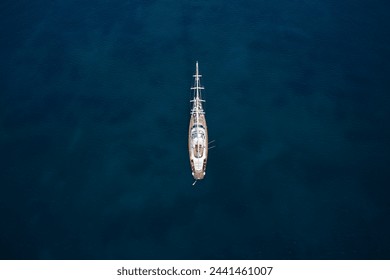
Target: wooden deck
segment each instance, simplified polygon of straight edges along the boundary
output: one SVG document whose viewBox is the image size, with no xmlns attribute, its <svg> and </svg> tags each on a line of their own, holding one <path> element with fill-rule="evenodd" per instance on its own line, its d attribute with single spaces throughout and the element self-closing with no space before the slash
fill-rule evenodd
<svg viewBox="0 0 390 280">
<path fill-rule="evenodd" d="M 206 164 L 207 163 L 208 151 L 208 133 L 206 120 L 204 114 L 199 115 L 199 124 L 201 124 L 205 129 L 205 162 Z M 204 178 L 204 173 L 206 169 L 206 165 L 205 163 L 203 167 L 203 168 L 201 172 L 195 172 L 195 169 L 193 163 L 191 162 L 191 158 L 190 159 L 190 161 L 192 172 L 194 172 L 194 177 L 197 181 Z M 190 145 L 191 141 L 191 130 L 195 122 L 194 115 L 195 114 L 192 114 L 190 119 L 188 135 L 188 146 L 189 156 L 191 157 L 191 153 Z"/>
</svg>

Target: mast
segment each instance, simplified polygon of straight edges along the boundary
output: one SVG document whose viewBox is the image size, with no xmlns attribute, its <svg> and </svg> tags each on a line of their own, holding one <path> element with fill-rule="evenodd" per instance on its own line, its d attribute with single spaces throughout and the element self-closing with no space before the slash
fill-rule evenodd
<svg viewBox="0 0 390 280">
<path fill-rule="evenodd" d="M 196 63 L 196 74 L 194 75 L 195 79 L 196 98 L 199 102 L 200 98 L 200 89 L 204 89 L 200 87 L 200 79 L 201 75 L 199 73 L 198 60 Z"/>
<path fill-rule="evenodd" d="M 200 77 L 202 77 L 203 76 L 199 74 L 198 60 L 196 63 L 196 72 L 193 76 L 195 79 L 194 87 L 191 87 L 191 90 L 194 90 L 194 95 L 193 100 L 190 101 L 193 102 L 194 102 L 193 111 L 192 113 L 204 113 L 203 110 L 202 108 L 201 110 L 201 102 L 205 102 L 205 100 L 202 100 L 201 97 L 201 90 L 203 90 L 205 88 L 200 85 Z M 200 109 L 201 111 L 198 110 Z"/>
<path fill-rule="evenodd" d="M 192 102 L 197 101 L 203 102 L 205 101 L 201 99 L 201 90 L 202 90 L 205 88 L 200 85 L 200 77 L 202 77 L 203 76 L 199 74 L 199 71 L 198 62 L 196 62 L 196 72 L 193 76 L 195 79 L 194 87 L 191 87 L 191 90 L 195 90 L 194 94 L 194 98 L 192 101 Z"/>
</svg>

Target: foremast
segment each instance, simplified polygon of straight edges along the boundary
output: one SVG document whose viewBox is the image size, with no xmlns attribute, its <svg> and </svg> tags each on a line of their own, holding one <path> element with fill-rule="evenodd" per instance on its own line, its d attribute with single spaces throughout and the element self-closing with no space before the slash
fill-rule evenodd
<svg viewBox="0 0 390 280">
<path fill-rule="evenodd" d="M 192 76 L 195 78 L 194 87 L 191 87 L 191 90 L 194 90 L 194 95 L 192 100 L 190 101 L 194 103 L 191 112 L 191 114 L 194 114 L 194 112 L 197 116 L 197 121 L 199 120 L 198 115 L 200 114 L 204 114 L 204 111 L 201 103 L 206 101 L 202 99 L 201 94 L 201 90 L 203 90 L 205 88 L 200 85 L 200 77 L 202 77 L 203 76 L 199 74 L 198 60 L 196 63 L 196 73 Z"/>
</svg>

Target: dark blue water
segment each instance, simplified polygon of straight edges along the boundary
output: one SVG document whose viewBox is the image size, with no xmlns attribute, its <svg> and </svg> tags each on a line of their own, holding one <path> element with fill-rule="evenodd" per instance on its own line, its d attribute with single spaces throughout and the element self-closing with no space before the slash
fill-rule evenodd
<svg viewBox="0 0 390 280">
<path fill-rule="evenodd" d="M 130 1 L 116 0 L 82 1 L 17 0 L 0 2 L 0 258 L 5 259 L 390 259 L 390 183 L 390 95 L 390 26 L 387 1 L 342 0 L 184 1 Z M 196 60 L 199 60 L 205 91 L 209 137 L 216 140 L 217 147 L 210 152 L 206 179 L 193 187 L 187 151 L 187 133 L 190 90 Z"/>
</svg>

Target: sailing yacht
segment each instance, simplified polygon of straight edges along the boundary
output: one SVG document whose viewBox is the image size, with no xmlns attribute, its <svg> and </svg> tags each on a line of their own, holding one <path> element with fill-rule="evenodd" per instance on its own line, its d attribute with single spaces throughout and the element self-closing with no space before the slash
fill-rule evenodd
<svg viewBox="0 0 390 280">
<path fill-rule="evenodd" d="M 193 92 L 193 97 L 191 101 L 192 105 L 190 121 L 189 126 L 188 145 L 190 162 L 193 176 L 195 180 L 194 185 L 198 179 L 199 180 L 203 179 L 206 173 L 206 168 L 208 153 L 208 134 L 206 121 L 205 114 L 202 103 L 206 101 L 202 99 L 201 91 L 205 88 L 200 85 L 200 76 L 199 71 L 198 62 L 196 62 L 196 71 L 193 77 L 195 78 L 194 85 L 191 89 Z"/>
</svg>

